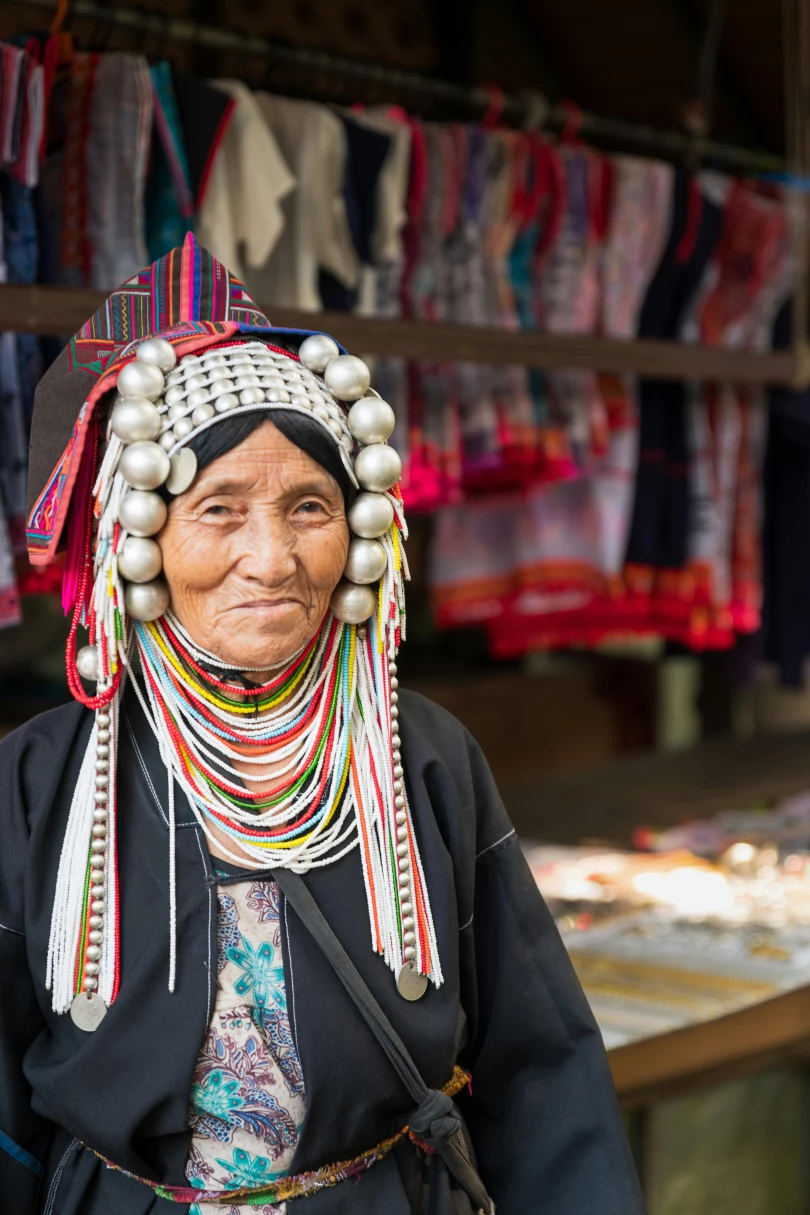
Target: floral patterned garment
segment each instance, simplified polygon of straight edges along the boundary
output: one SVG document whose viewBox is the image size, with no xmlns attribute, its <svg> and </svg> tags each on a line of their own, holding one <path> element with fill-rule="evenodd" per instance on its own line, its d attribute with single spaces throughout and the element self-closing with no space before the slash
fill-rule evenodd
<svg viewBox="0 0 810 1215">
<path fill-rule="evenodd" d="M 230 1189 L 261 1185 L 287 1173 L 298 1141 L 306 1106 L 302 1072 L 291 1034 L 282 963 L 278 886 L 273 882 L 248 880 L 218 888 L 218 987 L 213 1017 L 194 1072 L 189 1119 L 193 1133 L 186 1173 L 191 1186 Z M 284 1205 L 229 1206 L 201 1203 L 192 1205 L 189 1215 L 284 1215 Z"/>
</svg>

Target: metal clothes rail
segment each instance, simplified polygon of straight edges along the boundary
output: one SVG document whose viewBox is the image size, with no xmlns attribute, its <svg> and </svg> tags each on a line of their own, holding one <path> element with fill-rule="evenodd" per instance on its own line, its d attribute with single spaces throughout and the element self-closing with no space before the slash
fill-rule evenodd
<svg viewBox="0 0 810 1215">
<path fill-rule="evenodd" d="M 339 79 L 361 90 L 384 89 L 395 94 L 404 106 L 426 100 L 479 117 L 491 110 L 492 93 L 483 87 L 468 88 L 430 77 L 305 48 L 286 46 L 269 39 L 135 7 L 112 5 L 104 0 L 72 0 L 69 10 L 72 18 L 83 18 L 132 30 L 140 39 L 155 36 L 164 42 L 181 41 L 261 59 L 268 65 L 303 67 L 325 78 Z M 671 158 L 689 155 L 726 168 L 767 173 L 785 171 L 785 160 L 766 152 L 707 140 L 685 133 L 666 130 L 576 110 L 578 134 L 594 141 Z M 539 93 L 505 94 L 500 118 L 517 125 L 546 109 L 541 123 L 545 130 L 560 131 L 572 121 L 571 106 L 546 104 Z M 26 6 L 55 11 L 56 0 L 25 0 Z M 339 89 L 330 94 L 328 87 L 317 91 L 322 100 L 345 95 Z"/>
</svg>

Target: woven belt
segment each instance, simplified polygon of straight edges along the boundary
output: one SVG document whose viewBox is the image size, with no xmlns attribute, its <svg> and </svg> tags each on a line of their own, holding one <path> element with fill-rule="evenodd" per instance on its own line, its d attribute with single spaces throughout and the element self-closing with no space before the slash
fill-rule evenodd
<svg viewBox="0 0 810 1215">
<path fill-rule="evenodd" d="M 325 1166 L 312 1172 L 281 1177 L 261 1187 L 221 1190 L 200 1189 L 189 1186 L 173 1186 L 155 1182 L 139 1176 L 115 1164 L 87 1145 L 83 1145 L 109 1167 L 152 1190 L 156 1196 L 171 1202 L 188 1204 L 203 1202 L 224 1205 L 244 1204 L 250 1206 L 279 1203 L 296 1198 L 308 1196 L 352 1177 L 357 1177 L 391 1152 L 391 1150 L 407 1136 L 422 1149 L 428 1151 L 434 1151 L 420 1123 L 413 1131 L 409 1125 L 370 1150 L 352 1159 Z M 469 1084 L 470 1075 L 459 1067 L 455 1067 L 452 1077 L 440 1091 L 450 1100 Z"/>
</svg>

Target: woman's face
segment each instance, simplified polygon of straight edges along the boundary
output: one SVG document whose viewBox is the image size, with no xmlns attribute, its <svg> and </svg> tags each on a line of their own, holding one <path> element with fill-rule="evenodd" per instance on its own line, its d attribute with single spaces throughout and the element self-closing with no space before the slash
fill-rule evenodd
<svg viewBox="0 0 810 1215">
<path fill-rule="evenodd" d="M 269 668 L 286 660 L 316 634 L 344 568 L 349 536 L 342 493 L 335 479 L 320 464 L 286 438 L 268 420 L 239 445 L 203 468 L 188 491 L 172 501 L 166 524 L 158 537 L 173 611 L 195 642 L 227 663 L 243 668 Z"/>
</svg>

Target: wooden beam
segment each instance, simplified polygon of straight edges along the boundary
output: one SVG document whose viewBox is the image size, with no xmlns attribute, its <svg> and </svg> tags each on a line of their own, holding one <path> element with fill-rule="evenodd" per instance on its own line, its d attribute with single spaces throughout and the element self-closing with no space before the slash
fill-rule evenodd
<svg viewBox="0 0 810 1215">
<path fill-rule="evenodd" d="M 274 326 L 324 330 L 355 353 L 420 360 L 461 361 L 523 365 L 546 369 L 580 368 L 620 374 L 631 373 L 667 380 L 699 379 L 756 385 L 795 383 L 795 359 L 788 351 L 763 353 L 694 346 L 662 341 L 629 341 L 577 335 L 561 335 L 413 321 L 369 318 L 342 313 L 306 312 L 298 309 L 265 307 Z M 43 334 L 70 334 L 78 330 L 106 298 L 103 293 L 39 285 L 25 286 L 1 285 L 0 290 L 0 329 Z"/>
<path fill-rule="evenodd" d="M 713 1021 L 645 1040 L 610 1051 L 609 1058 L 617 1091 L 625 1110 L 648 1105 L 674 1094 L 773 1064 L 774 1060 L 806 1059 L 810 1048 L 810 990 L 810 986 L 786 993 Z"/>
</svg>

